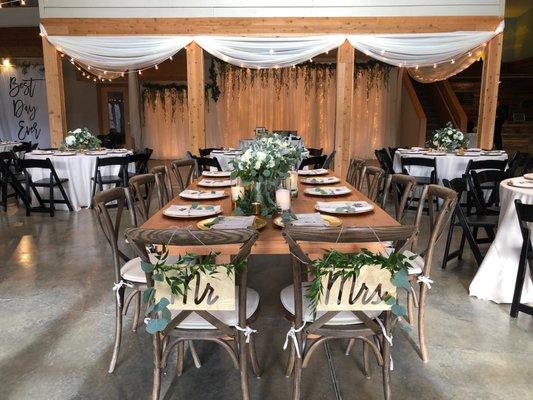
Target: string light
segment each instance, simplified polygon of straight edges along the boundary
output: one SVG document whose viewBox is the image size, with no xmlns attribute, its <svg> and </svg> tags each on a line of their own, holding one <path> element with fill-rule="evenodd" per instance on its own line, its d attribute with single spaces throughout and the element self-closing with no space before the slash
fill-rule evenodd
<svg viewBox="0 0 533 400">
<path fill-rule="evenodd" d="M 455 62 L 455 61 L 453 58 L 451 61 L 451 64 L 454 64 Z"/>
<path fill-rule="evenodd" d="M 159 65 L 155 65 L 154 67 L 157 71 L 159 69 L 158 66 Z"/>
<path fill-rule="evenodd" d="M 2 61 L 2 65 L 4 68 L 8 68 L 12 66 L 12 65 L 9 58 L 4 58 Z"/>
<path fill-rule="evenodd" d="M 434 69 L 438 67 L 437 66 L 436 64 L 433 64 L 433 67 Z"/>
<path fill-rule="evenodd" d="M 25 6 L 26 5 L 26 1 L 24 0 L 7 0 L 9 1 L 5 1 L 1 3 L 0 4 L 0 8 L 2 8 L 4 4 L 5 5 L 13 3 L 20 3 L 21 6 Z"/>
<path fill-rule="evenodd" d="M 172 61 L 173 60 L 173 56 L 172 55 L 168 58 Z"/>
</svg>

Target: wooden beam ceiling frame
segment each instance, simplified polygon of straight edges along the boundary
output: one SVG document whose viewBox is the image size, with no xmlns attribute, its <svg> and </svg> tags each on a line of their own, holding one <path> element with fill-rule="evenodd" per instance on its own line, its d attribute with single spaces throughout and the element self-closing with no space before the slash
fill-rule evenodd
<svg viewBox="0 0 533 400">
<path fill-rule="evenodd" d="M 99 35 L 252 35 L 256 36 L 350 34 L 423 33 L 461 31 L 486 31 L 495 30 L 503 18 L 502 16 L 432 16 L 416 17 L 294 17 L 272 18 L 159 18 L 44 18 L 41 22 L 49 35 L 78 35 L 82 36 Z"/>
</svg>

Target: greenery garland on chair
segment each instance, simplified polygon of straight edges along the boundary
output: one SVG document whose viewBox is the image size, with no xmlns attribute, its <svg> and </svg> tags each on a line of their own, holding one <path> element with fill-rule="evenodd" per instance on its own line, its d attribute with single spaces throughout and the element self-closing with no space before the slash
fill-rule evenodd
<svg viewBox="0 0 533 400">
<path fill-rule="evenodd" d="M 190 283 L 195 277 L 197 273 L 201 273 L 211 276 L 219 273 L 220 267 L 226 271 L 227 276 L 230 276 L 245 269 L 247 265 L 245 260 L 237 264 L 216 264 L 215 260 L 219 253 L 212 252 L 206 256 L 199 256 L 192 253 L 188 253 L 183 256 L 179 256 L 175 263 L 167 263 L 169 253 L 167 248 L 163 248 L 161 252 L 154 254 L 156 260 L 155 264 L 149 263 L 142 261 L 140 266 L 145 273 L 152 273 L 152 280 L 160 282 L 166 282 L 170 288 L 173 295 L 182 296 L 188 292 Z M 148 305 L 144 316 L 148 317 L 152 313 L 154 313 L 147 323 L 146 329 L 148 333 L 152 334 L 159 332 L 164 331 L 172 319 L 171 312 L 168 308 L 170 304 L 170 300 L 165 297 L 160 298 L 158 302 L 153 301 L 156 295 L 156 291 L 155 287 L 150 287 L 142 293 L 144 303 Z"/>
</svg>

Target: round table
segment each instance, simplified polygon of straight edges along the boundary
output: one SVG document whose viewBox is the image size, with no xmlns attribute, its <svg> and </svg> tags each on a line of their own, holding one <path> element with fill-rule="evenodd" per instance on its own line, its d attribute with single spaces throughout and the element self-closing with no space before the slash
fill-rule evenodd
<svg viewBox="0 0 533 400">
<path fill-rule="evenodd" d="M 233 171 L 233 167 L 229 162 L 242 154 L 242 151 L 225 151 L 215 150 L 209 154 L 209 158 L 217 158 L 218 161 L 223 171 Z M 302 159 L 309 157 L 309 151 L 305 148 L 302 153 Z M 213 170 L 216 168 L 210 168 Z"/>
<path fill-rule="evenodd" d="M 414 153 L 403 154 L 399 151 L 396 151 L 394 156 L 393 167 L 395 172 L 402 173 L 401 160 L 402 157 L 411 157 L 436 158 L 437 176 L 440 184 L 444 178 L 449 180 L 460 177 L 465 173 L 469 160 L 507 160 L 509 156 L 505 153 L 501 155 L 493 156 L 480 155 L 478 156 L 459 156 L 454 153 L 448 153 L 445 155 L 437 156 L 429 154 L 412 154 Z M 430 177 L 430 169 L 426 167 L 411 166 L 407 168 L 410 175 L 421 177 Z"/>
<path fill-rule="evenodd" d="M 79 153 L 69 156 L 47 155 L 28 153 L 24 157 L 28 159 L 50 159 L 56 171 L 59 178 L 67 178 L 69 181 L 63 184 L 74 210 L 78 211 L 83 207 L 89 207 L 91 203 L 91 197 L 92 183 L 91 179 L 94 175 L 97 157 L 103 158 L 116 156 L 123 157 L 132 153 L 109 153 L 105 155 L 87 155 Z M 34 181 L 49 177 L 47 171 L 42 169 L 31 169 L 28 171 L 32 176 Z M 120 168 L 119 166 L 107 166 L 100 168 L 102 175 L 118 175 Z M 67 206 L 63 204 L 56 204 L 57 210 L 68 210 Z M 39 194 L 44 198 L 48 198 L 47 190 L 39 190 Z M 129 172 L 135 172 L 135 166 L 132 162 L 128 168 Z M 57 200 L 61 198 L 60 192 L 57 188 L 54 195 Z"/>
<path fill-rule="evenodd" d="M 527 204 L 533 204 L 533 190 L 518 188 L 508 185 L 509 181 L 517 178 L 511 178 L 502 182 L 500 186 L 500 211 L 498 230 L 496 236 L 474 278 L 469 287 L 470 295 L 485 300 L 491 300 L 497 303 L 511 303 L 513 296 L 521 248 L 523 243 L 514 202 L 516 198 Z M 533 283 L 527 267 L 527 271 L 522 294 L 522 303 L 533 303 Z"/>
</svg>

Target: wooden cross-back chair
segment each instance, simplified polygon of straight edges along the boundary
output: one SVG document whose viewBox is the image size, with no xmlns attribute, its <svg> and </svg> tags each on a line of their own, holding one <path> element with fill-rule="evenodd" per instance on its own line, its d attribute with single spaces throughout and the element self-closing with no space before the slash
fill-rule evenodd
<svg viewBox="0 0 533 400">
<path fill-rule="evenodd" d="M 131 216 L 135 218 L 133 225 L 138 226 L 140 222 L 144 222 L 149 219 L 151 203 L 155 186 L 156 179 L 155 175 L 150 173 L 151 174 L 142 174 L 132 177 L 129 181 L 129 188 L 131 196 L 131 206 L 137 211 Z M 139 215 L 140 219 L 136 216 Z"/>
<path fill-rule="evenodd" d="M 165 165 L 154 166 L 149 172 L 155 176 L 155 184 L 158 198 L 159 208 L 161 208 L 168 203 L 174 197 L 172 187 L 170 173 L 168 167 Z"/>
<path fill-rule="evenodd" d="M 366 162 L 362 159 L 356 158 L 352 158 L 348 169 L 346 181 L 358 190 L 361 190 Z"/>
<path fill-rule="evenodd" d="M 451 216 L 457 200 L 457 194 L 454 190 L 438 185 L 426 185 L 423 189 L 416 212 L 415 225 L 420 233 L 425 202 L 427 201 L 428 213 L 429 234 L 428 241 L 419 249 L 419 237 L 418 233 L 412 243 L 411 249 L 403 252 L 408 256 L 412 256 L 416 253 L 418 257 L 410 262 L 409 278 L 412 288 L 407 297 L 407 315 L 406 319 L 409 324 L 414 325 L 414 307 L 418 308 L 418 334 L 419 348 L 415 349 L 424 362 L 428 361 L 427 339 L 425 333 L 425 310 L 427 294 L 432 282 L 430 276 L 436 244 L 443 234 L 447 222 Z M 414 288 L 418 285 L 418 293 Z"/>
<path fill-rule="evenodd" d="M 313 319 L 310 302 L 305 295 L 302 276 L 307 276 L 305 266 L 310 264 L 312 256 L 308 255 L 309 249 L 316 248 L 316 243 L 320 242 L 320 249 L 327 243 L 331 243 L 333 248 L 338 244 L 360 244 L 393 241 L 396 249 L 401 250 L 413 238 L 417 227 L 404 225 L 384 227 L 316 228 L 288 226 L 283 230 L 283 235 L 288 244 L 292 256 L 293 278 L 293 285 L 282 290 L 280 296 L 288 318 L 292 324 L 292 335 L 296 336 L 294 342 L 288 341 L 291 346 L 286 372 L 287 377 L 293 374 L 292 398 L 295 400 L 306 397 L 301 394 L 301 383 L 302 369 L 307 367 L 311 357 L 319 345 L 333 339 L 358 339 L 363 341 L 365 374 L 369 375 L 368 350 L 372 350 L 383 370 L 383 387 L 385 399 L 390 399 L 390 344 L 384 336 L 377 319 L 379 318 L 388 337 L 391 330 L 391 310 L 370 312 L 356 311 L 330 311 L 317 313 L 317 319 Z M 382 246 L 378 251 L 386 247 Z"/>
<path fill-rule="evenodd" d="M 183 158 L 171 162 L 171 168 L 174 174 L 180 190 L 180 192 L 186 189 L 190 185 L 192 181 L 195 177 L 197 167 L 196 162 L 193 158 Z M 183 176 L 181 168 L 185 170 L 185 174 Z"/>
<path fill-rule="evenodd" d="M 413 197 L 413 190 L 416 184 L 416 178 L 412 176 L 401 174 L 389 174 L 386 180 L 381 203 L 381 208 L 386 209 L 386 204 L 388 199 L 388 195 L 391 193 L 394 199 L 395 215 L 396 220 L 401 223 L 403 219 L 405 211 Z"/>
<path fill-rule="evenodd" d="M 123 212 L 125 207 L 129 202 L 129 194 L 127 189 L 123 187 L 116 187 L 99 192 L 94 196 L 92 201 L 93 209 L 103 233 L 112 250 L 114 279 L 115 301 L 116 306 L 115 337 L 113 352 L 108 371 L 111 374 L 115 369 L 121 345 L 123 315 L 127 313 L 131 301 L 136 298 L 132 331 L 136 331 L 139 321 L 141 301 L 140 293 L 146 288 L 146 278 L 141 266 L 139 257 L 131 259 L 119 248 L 119 235 Z M 129 210 L 132 223 L 136 221 L 134 208 L 130 206 Z M 112 213 L 108 204 L 116 205 Z M 126 287 L 130 288 L 130 293 L 125 297 Z"/>
<path fill-rule="evenodd" d="M 386 172 L 382 169 L 378 167 L 372 166 L 366 166 L 364 172 L 364 176 L 366 181 L 367 193 L 367 197 L 374 202 L 378 201 L 378 199 L 382 194 L 385 180 Z"/>
<path fill-rule="evenodd" d="M 259 295 L 254 290 L 247 288 L 247 267 L 239 271 L 235 280 L 238 285 L 236 289 L 236 307 L 233 311 L 177 310 L 173 312 L 172 319 L 163 332 L 152 335 L 154 360 L 152 400 L 159 399 L 161 379 L 161 369 L 165 367 L 170 351 L 178 344 L 178 372 L 183 370 L 182 342 L 189 340 L 202 340 L 216 342 L 228 353 L 235 367 L 240 370 L 242 395 L 244 400 L 250 399 L 247 373 L 248 357 L 250 357 L 254 375 L 259 377 L 261 373 L 256 355 L 254 338 L 252 334 L 244 332 L 255 318 L 259 303 Z M 145 229 L 134 228 L 126 230 L 126 236 L 144 262 L 151 262 L 146 249 L 147 245 L 163 245 L 172 246 L 183 254 L 189 251 L 190 246 L 201 246 L 210 251 L 218 246 L 227 245 L 240 246 L 231 262 L 235 264 L 246 260 L 258 236 L 257 231 L 248 229 L 202 231 L 182 229 Z M 149 288 L 154 285 L 151 273 L 146 273 Z M 151 312 L 150 317 L 155 317 Z"/>
</svg>

